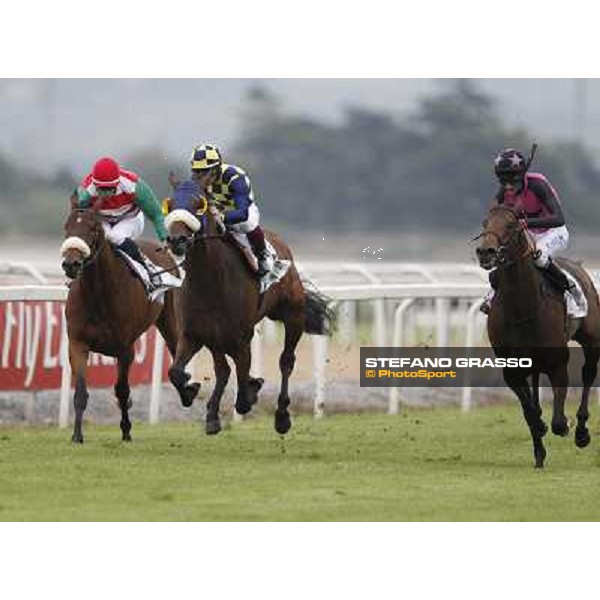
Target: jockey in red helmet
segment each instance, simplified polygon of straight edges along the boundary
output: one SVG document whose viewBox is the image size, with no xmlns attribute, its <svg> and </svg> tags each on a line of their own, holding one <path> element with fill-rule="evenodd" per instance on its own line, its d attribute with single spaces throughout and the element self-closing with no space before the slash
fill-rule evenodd
<svg viewBox="0 0 600 600">
<path fill-rule="evenodd" d="M 513 207 L 522 213 L 522 222 L 528 229 L 535 242 L 538 255 L 535 261 L 536 266 L 546 271 L 550 279 L 563 291 L 570 291 L 570 284 L 566 276 L 552 260 L 552 256 L 567 248 L 569 236 L 558 194 L 547 178 L 539 173 L 531 173 L 527 171 L 532 158 L 526 159 L 522 153 L 512 148 L 507 148 L 498 153 L 494 160 L 494 169 L 500 185 L 495 198 L 496 203 Z M 481 309 L 485 313 L 489 312 L 490 302 L 497 287 L 497 274 L 494 269 L 489 275 L 492 291 L 487 294 Z"/>
<path fill-rule="evenodd" d="M 223 223 L 241 245 L 246 245 L 248 241 L 258 261 L 258 274 L 261 278 L 272 269 L 272 259 L 266 247 L 264 233 L 259 224 L 260 216 L 249 177 L 245 171 L 239 167 L 223 163 L 219 150 L 213 144 L 204 144 L 195 148 L 192 153 L 191 162 L 192 177 L 206 193 L 212 204 L 212 211 L 224 213 Z"/>
<path fill-rule="evenodd" d="M 144 214 L 152 221 L 158 238 L 163 243 L 168 236 L 164 223 L 161 207 L 153 191 L 147 183 L 135 173 L 121 168 L 113 158 L 103 157 L 95 163 L 90 173 L 83 178 L 77 190 L 79 207 L 85 208 L 92 205 L 98 208 L 106 238 L 114 245 L 146 268 L 146 263 L 134 240 L 142 234 L 144 227 Z"/>
</svg>

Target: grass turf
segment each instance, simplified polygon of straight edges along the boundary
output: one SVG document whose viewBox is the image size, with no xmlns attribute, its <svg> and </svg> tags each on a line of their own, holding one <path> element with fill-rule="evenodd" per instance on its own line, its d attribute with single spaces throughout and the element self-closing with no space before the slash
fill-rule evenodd
<svg viewBox="0 0 600 600">
<path fill-rule="evenodd" d="M 86 443 L 81 447 L 70 444 L 70 432 L 53 428 L 0 428 L 0 520 L 91 520 L 95 521 L 250 520 L 346 521 L 419 520 L 595 520 L 600 518 L 600 459 L 597 421 L 592 419 L 592 445 L 583 451 L 575 448 L 572 435 L 567 439 L 545 436 L 548 457 L 545 471 L 534 471 L 529 434 L 517 404 L 477 409 L 463 415 L 455 408 L 409 410 L 396 417 L 370 414 L 330 416 L 318 422 L 307 416 L 296 418 L 290 434 L 283 439 L 273 431 L 271 418 L 258 417 L 224 430 L 219 436 L 206 437 L 197 423 L 151 426 L 134 423 L 132 444 L 122 444 L 118 426 L 85 426 Z"/>
</svg>

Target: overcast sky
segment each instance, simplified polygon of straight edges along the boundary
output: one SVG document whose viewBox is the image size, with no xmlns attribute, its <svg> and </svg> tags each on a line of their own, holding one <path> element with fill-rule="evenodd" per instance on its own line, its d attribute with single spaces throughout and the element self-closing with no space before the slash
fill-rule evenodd
<svg viewBox="0 0 600 600">
<path fill-rule="evenodd" d="M 0 149 L 22 164 L 34 165 L 41 170 L 50 170 L 62 163 L 81 172 L 100 154 L 112 154 L 119 157 L 149 146 L 164 149 L 166 154 L 186 159 L 192 146 L 204 140 L 214 141 L 227 149 L 237 138 L 244 95 L 255 80 L 208 79 L 168 80 L 123 79 L 119 80 L 6 80 L 0 80 Z M 573 80 L 481 79 L 479 85 L 498 100 L 502 114 L 510 123 L 526 126 L 539 138 L 566 138 L 579 135 L 596 150 L 600 148 L 600 109 L 596 107 L 600 94 L 600 80 L 586 80 L 578 85 Z M 432 93 L 444 85 L 443 80 L 415 79 L 280 79 L 261 81 L 280 97 L 286 110 L 333 122 L 340 121 L 345 107 L 351 105 L 383 110 L 399 116 L 409 114 L 421 96 Z"/>
</svg>

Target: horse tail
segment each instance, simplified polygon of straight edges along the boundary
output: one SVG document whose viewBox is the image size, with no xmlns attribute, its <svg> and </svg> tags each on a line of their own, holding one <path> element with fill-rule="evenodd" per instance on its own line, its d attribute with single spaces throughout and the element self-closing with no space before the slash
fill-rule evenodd
<svg viewBox="0 0 600 600">
<path fill-rule="evenodd" d="M 310 281 L 303 281 L 305 301 L 305 326 L 304 330 L 306 333 L 320 335 L 330 335 L 335 328 L 336 320 L 336 313 L 333 307 L 333 301 L 322 293 Z"/>
</svg>

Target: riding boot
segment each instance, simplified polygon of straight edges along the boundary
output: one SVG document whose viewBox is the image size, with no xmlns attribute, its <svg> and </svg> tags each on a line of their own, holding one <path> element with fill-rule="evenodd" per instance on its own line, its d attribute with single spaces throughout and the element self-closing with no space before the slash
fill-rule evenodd
<svg viewBox="0 0 600 600">
<path fill-rule="evenodd" d="M 257 275 L 261 278 L 269 272 L 271 268 L 269 252 L 266 247 L 264 233 L 258 225 L 253 231 L 247 233 L 247 237 L 250 243 L 253 252 L 258 260 L 258 268 Z"/>
<path fill-rule="evenodd" d="M 554 285 L 563 293 L 566 291 L 572 291 L 572 285 L 562 270 L 549 258 L 546 267 L 544 268 L 545 274 L 552 283 Z"/>
<path fill-rule="evenodd" d="M 145 261 L 138 247 L 135 243 L 131 238 L 126 238 L 122 243 L 117 246 L 117 248 L 125 253 L 134 260 L 139 263 L 145 267 L 146 265 Z"/>
<path fill-rule="evenodd" d="M 491 289 L 486 294 L 480 308 L 481 312 L 487 315 L 489 314 L 491 306 L 491 302 L 498 287 L 498 273 L 497 269 L 492 269 L 494 270 L 490 271 L 488 276 Z"/>
<path fill-rule="evenodd" d="M 155 283 L 153 280 L 153 274 L 149 267 L 135 242 L 130 238 L 126 238 L 117 248 L 127 254 L 131 258 L 137 262 L 144 267 L 148 273 L 150 285 L 154 287 Z"/>
</svg>

